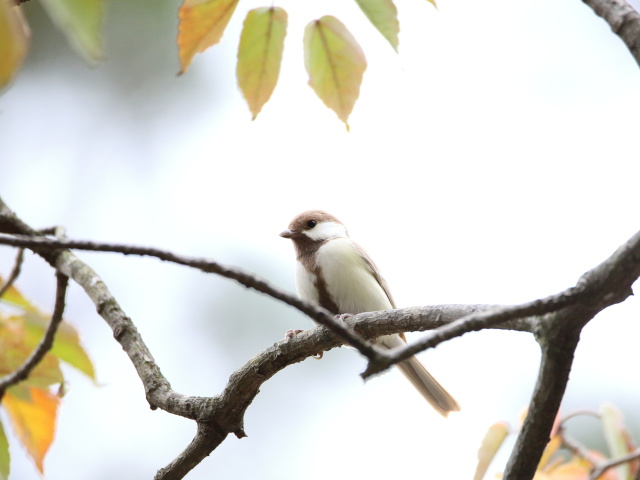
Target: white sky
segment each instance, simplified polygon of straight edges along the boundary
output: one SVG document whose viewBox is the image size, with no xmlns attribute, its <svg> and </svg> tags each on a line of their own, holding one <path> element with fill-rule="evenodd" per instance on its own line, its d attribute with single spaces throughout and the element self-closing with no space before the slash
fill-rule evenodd
<svg viewBox="0 0 640 480">
<path fill-rule="evenodd" d="M 290 24 L 280 84 L 255 123 L 235 85 L 233 62 L 244 12 L 263 3 L 242 2 L 221 44 L 197 58 L 185 76 L 176 79 L 174 8 L 141 25 L 125 19 L 129 8 L 156 8 L 150 1 L 136 7 L 116 1 L 107 30 L 109 59 L 93 71 L 68 52 L 59 35 L 35 30 L 33 58 L 15 84 L 0 100 L 0 195 L 24 220 L 35 226 L 65 224 L 71 237 L 157 246 L 241 266 L 293 291 L 294 258 L 291 245 L 277 236 L 298 211 L 321 207 L 340 217 L 381 267 L 400 306 L 445 303 L 518 303 L 566 289 L 639 229 L 638 159 L 639 69 L 619 39 L 582 2 L 442 0 L 437 11 L 424 0 L 398 1 L 401 25 L 399 56 L 364 19 L 353 2 L 278 2 L 289 11 Z M 362 384 L 357 375 L 365 365 L 355 352 L 343 349 L 287 369 L 266 384 L 246 415 L 247 440 L 229 439 L 187 478 L 199 479 L 442 478 L 470 478 L 482 433 L 495 420 L 517 421 L 535 381 L 539 350 L 530 335 L 483 331 L 451 342 L 423 355 L 425 363 L 460 402 L 464 411 L 447 420 L 440 419 L 396 372 Z M 231 284 L 151 260 L 82 253 L 105 280 L 139 328 L 173 387 L 185 394 L 216 394 L 240 364 L 282 337 L 287 328 L 310 328 L 310 321 L 288 308 Z M 79 288 L 71 288 L 67 318 L 78 328 L 99 372 L 100 388 L 70 372 L 71 389 L 61 408 L 58 435 L 45 464 L 47 479 L 150 478 L 188 443 L 195 430 L 191 422 L 147 409 L 140 383 L 118 345 Z M 584 330 L 564 409 L 596 408 L 604 401 L 615 402 L 636 425 L 640 420 L 632 409 L 640 395 L 636 379 L 638 301 L 633 299 L 602 314 Z M 340 17 L 360 40 L 370 61 L 359 100 L 350 121 L 350 133 L 307 87 L 301 52 L 302 31 L 308 21 L 326 13 Z M 30 260 L 19 286 L 43 308 L 52 308 L 53 276 L 37 259 Z M 37 473 L 14 442 L 12 479 L 38 479 Z M 13 255 L 0 249 L 0 272 L 7 272 Z M 55 44 L 56 57 L 43 54 L 47 41 Z"/>
</svg>

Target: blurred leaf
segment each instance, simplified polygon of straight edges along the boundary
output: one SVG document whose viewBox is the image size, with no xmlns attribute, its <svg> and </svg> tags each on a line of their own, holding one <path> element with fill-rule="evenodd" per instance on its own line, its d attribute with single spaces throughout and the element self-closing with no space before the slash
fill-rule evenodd
<svg viewBox="0 0 640 480">
<path fill-rule="evenodd" d="M 179 24 L 177 40 L 181 67 L 180 73 L 184 73 L 190 64 L 195 54 L 203 51 L 219 42 L 239 0 L 184 0 L 179 9 Z"/>
<path fill-rule="evenodd" d="M 34 348 L 28 344 L 26 323 L 23 317 L 5 317 L 0 314 L 0 376 L 6 375 L 14 371 L 21 366 L 32 352 Z M 63 376 L 59 366 L 59 361 L 53 354 L 47 354 L 37 366 L 33 369 L 28 378 L 21 383 L 36 387 L 45 388 L 63 381 Z"/>
<path fill-rule="evenodd" d="M 23 17 L 19 6 L 12 6 L 10 1 L 0 1 L 0 89 L 5 88 L 15 76 L 23 63 L 28 48 L 29 30 Z"/>
<path fill-rule="evenodd" d="M 335 111 L 339 118 L 348 126 L 348 119 L 358 97 L 363 75 L 367 65 L 365 55 L 356 40 L 341 22 L 333 16 L 324 16 L 318 20 L 310 22 L 305 29 L 304 40 L 305 64 L 309 77 L 309 84 L 327 107 Z"/>
<path fill-rule="evenodd" d="M 16 286 L 11 286 L 0 299 L 0 302 L 5 302 L 24 309 L 29 309 L 36 308 L 14 287 Z M 3 281 L 0 276 L 0 286 Z"/>
<path fill-rule="evenodd" d="M 503 443 L 509 432 L 509 425 L 505 422 L 498 422 L 490 426 L 483 439 L 477 455 L 478 457 L 478 462 L 474 476 L 474 480 L 482 480 L 490 464 L 500 447 Z"/>
<path fill-rule="evenodd" d="M 612 459 L 618 458 L 626 455 L 631 452 L 628 447 L 628 442 L 629 436 L 625 428 L 622 416 L 618 409 L 612 404 L 606 403 L 601 406 L 600 413 L 604 436 Z M 620 479 L 625 479 L 630 478 L 630 468 L 629 463 L 623 463 L 613 469 L 618 475 Z"/>
<path fill-rule="evenodd" d="M 20 343 L 21 347 L 15 346 L 5 348 L 12 348 L 15 354 L 20 358 L 19 363 L 11 363 L 10 370 L 5 370 L 5 374 L 11 372 L 21 364 L 38 344 L 44 335 L 51 317 L 41 312 L 22 295 L 15 287 L 11 287 L 0 300 L 21 308 L 25 310 L 24 315 L 7 318 L 0 317 L 0 374 L 3 370 L 3 364 L 8 364 L 2 347 L 3 327 L 17 329 L 18 322 L 22 326 L 19 335 L 15 330 L 12 334 L 12 341 Z M 95 381 L 95 369 L 84 348 L 81 346 L 79 336 L 75 328 L 68 323 L 63 321 L 58 328 L 52 348 L 47 356 L 54 356 L 64 361 L 88 376 Z M 45 385 L 40 384 L 35 386 L 47 386 L 53 383 L 59 383 L 63 380 L 61 374 L 55 374 L 55 380 Z M 59 373 L 57 360 L 55 366 Z M 51 363 L 51 358 L 46 361 Z M 36 372 L 36 376 L 40 373 Z"/>
<path fill-rule="evenodd" d="M 91 65 L 98 63 L 103 57 L 102 27 L 104 12 L 103 0 L 41 0 L 42 4 L 56 26 L 63 32 L 71 46 Z"/>
<path fill-rule="evenodd" d="M 397 10 L 395 5 L 392 0 L 355 0 L 361 9 L 373 25 L 389 42 L 393 48 L 397 51 L 399 42 L 398 36 L 399 32 L 399 24 L 397 16 Z"/>
<path fill-rule="evenodd" d="M 43 474 L 43 461 L 53 439 L 55 428 L 55 423 L 59 399 L 54 395 L 46 391 L 32 387 L 29 390 L 29 399 L 14 396 L 11 389 L 7 390 L 2 400 L 3 405 L 11 422 L 17 436 L 35 462 L 39 471 Z"/>
<path fill-rule="evenodd" d="M 10 471 L 10 457 L 8 441 L 2 424 L 0 421 L 0 480 L 8 480 Z"/>
<path fill-rule="evenodd" d="M 437 8 L 437 5 L 435 0 L 426 0 L 428 1 L 435 7 Z"/>
<path fill-rule="evenodd" d="M 237 77 L 239 85 L 255 119 L 272 94 L 278 80 L 287 26 L 287 14 L 284 9 L 276 7 L 263 7 L 249 11 L 244 23 L 238 51 Z"/>
<path fill-rule="evenodd" d="M 538 468 L 540 470 L 545 469 L 549 464 L 551 460 L 555 453 L 559 450 L 562 445 L 562 440 L 560 436 L 554 435 L 547 444 L 544 450 L 539 463 Z"/>
<path fill-rule="evenodd" d="M 68 323 L 64 321 L 59 325 L 54 341 L 53 346 L 49 353 L 62 360 L 80 371 L 95 380 L 95 372 L 94 367 L 85 350 L 80 344 L 79 336 L 75 328 Z M 34 349 L 43 337 L 51 318 L 35 309 L 30 309 L 24 315 L 26 330 L 26 344 Z"/>
</svg>

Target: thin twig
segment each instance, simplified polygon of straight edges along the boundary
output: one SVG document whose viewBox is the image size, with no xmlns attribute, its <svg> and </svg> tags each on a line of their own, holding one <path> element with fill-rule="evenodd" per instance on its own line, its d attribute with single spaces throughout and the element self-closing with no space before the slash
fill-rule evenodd
<svg viewBox="0 0 640 480">
<path fill-rule="evenodd" d="M 299 310 L 330 330 L 370 359 L 376 359 L 385 352 L 370 342 L 364 339 L 343 322 L 335 320 L 334 316 L 323 308 L 302 300 L 296 296 L 274 286 L 265 280 L 258 277 L 237 267 L 227 266 L 208 259 L 190 257 L 151 247 L 144 247 L 86 241 L 56 240 L 44 237 L 31 237 L 20 235 L 0 235 L 0 244 L 22 247 L 38 250 L 74 249 L 79 250 L 118 253 L 127 255 L 150 256 L 166 261 L 198 269 L 204 272 L 217 274 L 234 280 L 245 286 L 266 294 L 287 304 Z"/>
<path fill-rule="evenodd" d="M 593 469 L 590 474 L 589 480 L 596 480 L 601 476 L 609 469 L 617 466 L 621 464 L 633 461 L 640 458 L 640 448 L 639 448 L 625 456 L 602 463 Z"/>
<path fill-rule="evenodd" d="M 28 358 L 24 362 L 21 366 L 11 373 L 0 379 L 0 399 L 3 395 L 7 388 L 14 385 L 28 377 L 31 372 L 39 363 L 44 357 L 48 351 L 52 348 L 57 330 L 62 320 L 65 304 L 65 300 L 68 283 L 68 277 L 60 272 L 56 272 L 56 278 L 57 282 L 55 306 L 48 326 L 43 337 L 40 342 Z"/>
<path fill-rule="evenodd" d="M 4 285 L 0 289 L 0 300 L 3 296 L 9 290 L 16 280 L 20 274 L 24 255 L 24 248 L 20 248 L 16 256 L 15 260 L 14 265 L 11 272 Z"/>
</svg>

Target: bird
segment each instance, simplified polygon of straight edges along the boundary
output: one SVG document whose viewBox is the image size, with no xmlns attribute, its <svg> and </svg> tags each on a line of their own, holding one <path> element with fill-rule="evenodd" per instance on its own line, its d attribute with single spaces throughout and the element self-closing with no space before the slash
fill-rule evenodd
<svg viewBox="0 0 640 480">
<path fill-rule="evenodd" d="M 295 280 L 297 293 L 300 298 L 313 304 L 321 306 L 335 315 L 345 315 L 394 309 L 396 306 L 387 284 L 376 265 L 363 248 L 351 240 L 344 224 L 332 215 L 321 210 L 310 210 L 299 214 L 292 220 L 287 229 L 280 233 L 281 237 L 292 240 L 296 255 L 296 269 Z M 451 412 L 460 410 L 458 403 L 425 368 L 416 357 L 412 357 L 396 365 L 401 371 L 437 412 L 446 417 Z M 406 341 L 403 333 L 377 337 L 376 344 L 389 349 L 403 345 Z"/>
</svg>

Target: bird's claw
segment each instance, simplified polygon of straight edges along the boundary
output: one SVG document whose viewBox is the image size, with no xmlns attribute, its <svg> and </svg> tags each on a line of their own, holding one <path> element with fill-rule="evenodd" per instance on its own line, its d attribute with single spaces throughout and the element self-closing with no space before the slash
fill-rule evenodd
<svg viewBox="0 0 640 480">
<path fill-rule="evenodd" d="M 289 341 L 292 337 L 304 331 L 300 329 L 290 329 L 285 332 L 285 341 Z"/>
</svg>

